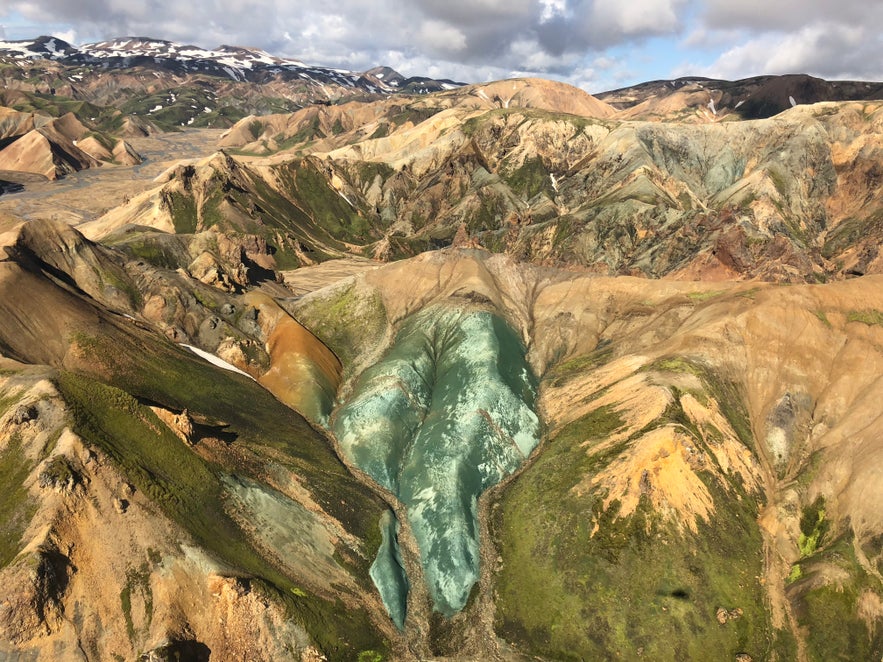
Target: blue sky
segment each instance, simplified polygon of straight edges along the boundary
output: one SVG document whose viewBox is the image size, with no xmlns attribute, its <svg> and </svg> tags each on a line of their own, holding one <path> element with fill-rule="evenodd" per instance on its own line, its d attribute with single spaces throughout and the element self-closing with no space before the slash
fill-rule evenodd
<svg viewBox="0 0 883 662">
<path fill-rule="evenodd" d="M 474 82 L 520 75 L 533 75 L 563 80 L 595 92 L 654 79 L 699 75 L 732 79 L 768 73 L 807 73 L 833 79 L 883 80 L 883 2 L 876 0 L 635 0 L 439 0 L 255 0 L 150 0 L 142 3 L 123 0 L 0 0 L 0 37 L 19 40 L 48 33 L 78 44 L 121 36 L 151 36 L 210 48 L 222 44 L 260 47 L 276 55 L 293 57 L 309 63 L 359 70 L 386 63 L 407 75 L 427 75 Z"/>
</svg>

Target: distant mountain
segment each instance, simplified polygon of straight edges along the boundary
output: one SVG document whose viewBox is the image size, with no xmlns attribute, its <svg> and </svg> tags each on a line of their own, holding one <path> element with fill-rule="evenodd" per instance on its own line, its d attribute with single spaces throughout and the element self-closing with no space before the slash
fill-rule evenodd
<svg viewBox="0 0 883 662">
<path fill-rule="evenodd" d="M 379 67 L 363 73 L 309 65 L 297 60 L 277 57 L 259 49 L 225 45 L 210 50 L 191 45 L 182 45 L 170 41 L 145 37 L 123 37 L 76 47 L 58 38 L 42 36 L 33 40 L 13 41 L 0 41 L 0 57 L 9 57 L 18 60 L 50 59 L 66 65 L 91 68 L 99 66 L 103 69 L 126 69 L 137 67 L 170 70 L 180 74 L 201 74 L 225 78 L 238 82 L 252 82 L 263 83 L 275 79 L 306 81 L 316 86 L 331 85 L 374 94 L 390 94 L 401 90 L 429 92 L 453 88 L 463 84 L 448 80 L 437 80 L 423 77 L 407 78 L 387 67 Z"/>
<path fill-rule="evenodd" d="M 632 119 L 685 119 L 685 113 L 699 113 L 704 117 L 717 119 L 733 113 L 740 119 L 758 119 L 770 117 L 796 105 L 809 104 L 825 101 L 854 101 L 883 99 L 883 83 L 859 81 L 829 81 L 803 74 L 759 76 L 733 81 L 696 77 L 685 77 L 672 80 L 657 80 L 594 95 L 622 112 L 621 117 Z"/>
</svg>

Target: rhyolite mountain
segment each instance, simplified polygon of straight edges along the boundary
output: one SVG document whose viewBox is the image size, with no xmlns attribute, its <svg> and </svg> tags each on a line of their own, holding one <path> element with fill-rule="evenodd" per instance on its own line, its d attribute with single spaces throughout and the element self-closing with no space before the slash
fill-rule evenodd
<svg viewBox="0 0 883 662">
<path fill-rule="evenodd" d="M 0 78 L 6 96 L 19 94 L 17 103 L 23 103 L 21 95 L 37 95 L 39 102 L 58 96 L 103 107 L 111 106 L 126 115 L 138 117 L 166 130 L 183 126 L 228 126 L 248 113 L 288 112 L 313 103 L 329 103 L 352 98 L 370 99 L 395 94 L 421 94 L 458 87 L 463 83 L 422 77 L 404 77 L 388 67 L 376 67 L 363 73 L 306 64 L 293 59 L 276 57 L 259 49 L 225 45 L 210 49 L 144 37 L 125 37 L 76 46 L 54 37 L 43 36 L 33 40 L 0 41 Z"/>
<path fill-rule="evenodd" d="M 883 101 L 802 104 L 765 120 L 683 117 L 683 97 L 649 121 L 624 118 L 614 106 L 564 84 L 523 79 L 245 118 L 221 135 L 218 152 L 177 164 L 123 204 L 73 226 L 53 219 L 0 218 L 0 487 L 0 656 L 10 660 L 209 659 L 307 660 L 460 659 L 857 660 L 883 657 L 883 415 L 883 302 L 879 178 Z"/>
</svg>

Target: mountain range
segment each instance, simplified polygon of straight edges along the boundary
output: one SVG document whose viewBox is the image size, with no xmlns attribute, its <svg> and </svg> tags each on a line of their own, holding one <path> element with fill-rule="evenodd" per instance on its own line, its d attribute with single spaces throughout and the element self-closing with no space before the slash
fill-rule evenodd
<svg viewBox="0 0 883 662">
<path fill-rule="evenodd" d="M 5 104 L 0 158 L 16 191 L 0 197 L 0 556 L 0 657 L 12 660 L 549 660 L 572 659 L 869 660 L 883 657 L 883 381 L 883 199 L 880 192 L 883 109 L 879 84 L 818 81 L 805 76 L 658 81 L 594 96 L 559 82 L 521 78 L 414 93 L 387 68 L 364 73 L 365 88 L 346 72 L 300 87 L 305 65 L 227 46 L 208 51 L 151 40 L 120 39 L 79 48 L 43 38 L 7 48 Z M 216 123 L 163 120 L 143 107 L 192 105 L 195 89 L 212 90 Z M 290 95 L 291 107 L 257 108 L 269 85 Z"/>
</svg>

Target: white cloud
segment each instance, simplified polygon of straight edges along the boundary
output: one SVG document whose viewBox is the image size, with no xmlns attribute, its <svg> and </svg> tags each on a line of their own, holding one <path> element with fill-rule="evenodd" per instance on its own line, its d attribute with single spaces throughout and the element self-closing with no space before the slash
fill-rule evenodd
<svg viewBox="0 0 883 662">
<path fill-rule="evenodd" d="M 466 36 L 457 28 L 439 20 L 427 20 L 422 23 L 417 35 L 424 46 L 430 49 L 430 52 L 441 53 L 454 53 L 464 51 L 467 46 Z"/>
<path fill-rule="evenodd" d="M 369 7 L 365 0 L 299 0 L 295 3 L 284 0 L 150 0 L 141 3 L 123 0 L 0 0 L 0 17 L 9 38 L 24 38 L 46 33 L 70 35 L 88 41 L 126 35 L 150 36 L 210 47 L 224 43 L 253 46 L 315 64 L 360 70 L 386 63 L 409 75 L 419 74 L 473 81 L 520 72 L 563 79 L 599 91 L 601 85 L 636 83 L 628 75 L 662 78 L 677 73 L 736 77 L 770 72 L 805 71 L 819 75 L 879 78 L 883 8 L 881 0 L 561 0 L 372 0 Z M 678 59 L 702 63 L 702 67 L 669 71 L 660 63 L 659 38 L 669 40 L 663 61 Z"/>
<path fill-rule="evenodd" d="M 883 44 L 878 30 L 855 26 L 816 23 L 789 34 L 768 33 L 748 38 L 724 52 L 710 66 L 692 70 L 693 74 L 732 79 L 761 74 L 807 73 L 813 75 L 836 79 L 883 79 L 883 65 L 879 57 Z"/>
</svg>

